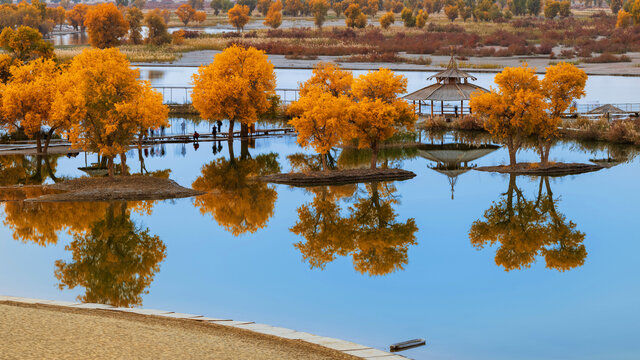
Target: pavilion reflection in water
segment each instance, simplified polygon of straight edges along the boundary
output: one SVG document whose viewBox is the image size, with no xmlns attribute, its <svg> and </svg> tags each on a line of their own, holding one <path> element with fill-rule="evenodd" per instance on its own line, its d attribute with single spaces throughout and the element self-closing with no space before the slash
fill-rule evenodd
<svg viewBox="0 0 640 360">
<path fill-rule="evenodd" d="M 422 144 L 418 145 L 418 155 L 435 163 L 435 165 L 429 165 L 430 168 L 438 172 L 447 176 L 451 189 L 451 198 L 454 199 L 454 190 L 459 176 L 474 168 L 478 165 L 471 162 L 483 157 L 500 148 L 501 147 L 493 144 L 469 144 L 454 142 L 453 143 L 431 144 Z"/>
</svg>

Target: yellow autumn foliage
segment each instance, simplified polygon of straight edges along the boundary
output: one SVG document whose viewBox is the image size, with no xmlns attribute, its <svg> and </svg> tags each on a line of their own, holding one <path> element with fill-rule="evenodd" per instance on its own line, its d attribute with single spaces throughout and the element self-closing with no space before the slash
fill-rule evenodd
<svg viewBox="0 0 640 360">
<path fill-rule="evenodd" d="M 243 124 L 250 125 L 257 121 L 259 116 L 267 111 L 271 105 L 268 99 L 275 94 L 275 79 L 274 68 L 264 52 L 251 47 L 247 49 L 234 45 L 215 56 L 214 61 L 209 65 L 199 67 L 198 72 L 192 76 L 194 85 L 192 96 L 193 105 L 203 118 L 210 121 L 230 119 L 230 132 L 232 132 L 234 122 L 238 121 Z"/>
<path fill-rule="evenodd" d="M 67 71 L 61 77 L 59 91 L 54 102 L 52 118 L 58 121 L 66 121 L 70 122 L 69 138 L 73 145 L 109 158 L 110 173 L 112 173 L 113 157 L 125 151 L 141 127 L 154 127 L 167 126 L 168 109 L 162 102 L 162 96 L 153 90 L 148 82 L 139 80 L 139 70 L 131 68 L 124 54 L 114 48 L 102 50 L 96 49 L 87 49 L 73 59 Z"/>
</svg>

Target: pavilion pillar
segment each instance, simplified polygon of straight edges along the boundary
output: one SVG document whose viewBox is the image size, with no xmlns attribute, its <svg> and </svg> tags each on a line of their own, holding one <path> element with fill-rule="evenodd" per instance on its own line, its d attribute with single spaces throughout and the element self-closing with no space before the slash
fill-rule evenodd
<svg viewBox="0 0 640 360">
<path fill-rule="evenodd" d="M 422 115 L 421 109 L 422 101 L 420 101 L 418 102 L 419 106 L 419 114 Z"/>
<path fill-rule="evenodd" d="M 431 117 L 435 116 L 434 115 L 434 103 L 432 99 L 431 101 Z"/>
<path fill-rule="evenodd" d="M 441 101 L 441 114 L 443 117 L 444 114 L 443 101 Z"/>
<path fill-rule="evenodd" d="M 463 106 L 464 106 L 463 104 L 463 100 L 461 100 L 460 113 L 461 117 L 464 113 Z"/>
</svg>

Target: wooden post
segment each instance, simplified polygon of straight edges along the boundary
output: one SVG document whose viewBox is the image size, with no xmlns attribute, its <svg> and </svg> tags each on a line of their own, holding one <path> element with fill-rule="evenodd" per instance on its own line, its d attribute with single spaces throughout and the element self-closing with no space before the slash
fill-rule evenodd
<svg viewBox="0 0 640 360">
<path fill-rule="evenodd" d="M 433 106 L 434 108 L 434 103 L 432 99 L 431 102 L 431 117 L 435 116 L 434 115 L 434 111 Z"/>
<path fill-rule="evenodd" d="M 441 114 L 443 117 L 444 114 L 443 101 L 441 101 Z"/>
<path fill-rule="evenodd" d="M 460 116 L 461 118 L 464 112 L 463 109 L 463 100 L 461 100 L 460 112 Z"/>
</svg>

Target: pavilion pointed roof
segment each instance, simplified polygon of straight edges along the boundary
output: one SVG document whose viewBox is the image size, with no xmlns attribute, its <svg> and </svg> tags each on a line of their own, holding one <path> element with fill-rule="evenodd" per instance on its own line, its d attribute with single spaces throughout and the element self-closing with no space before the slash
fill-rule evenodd
<svg viewBox="0 0 640 360">
<path fill-rule="evenodd" d="M 458 68 L 457 63 L 454 56 L 452 55 L 446 69 L 437 73 L 437 74 L 431 76 L 427 78 L 427 80 L 436 79 L 441 80 L 439 79 L 454 78 L 468 78 L 475 81 L 477 78 Z"/>
<path fill-rule="evenodd" d="M 438 79 L 436 83 L 423 88 L 404 96 L 404 99 L 412 101 L 423 101 L 427 100 L 436 101 L 454 101 L 469 100 L 473 92 L 488 92 L 488 90 L 468 82 L 467 79 L 478 80 L 466 72 L 458 69 L 457 64 L 454 57 L 452 56 L 446 70 L 444 70 L 428 78 L 428 80 L 434 78 Z"/>
<path fill-rule="evenodd" d="M 626 112 L 617 107 L 610 104 L 606 104 L 601 106 L 600 106 L 593 109 L 588 112 L 588 114 L 619 114 L 624 113 Z"/>
</svg>

